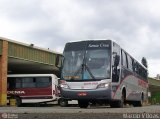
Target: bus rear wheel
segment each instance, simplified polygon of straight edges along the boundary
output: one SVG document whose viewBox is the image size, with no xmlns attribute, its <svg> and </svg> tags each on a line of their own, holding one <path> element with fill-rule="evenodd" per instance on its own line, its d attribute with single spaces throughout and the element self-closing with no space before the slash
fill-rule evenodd
<svg viewBox="0 0 160 119">
<path fill-rule="evenodd" d="M 89 104 L 89 102 L 88 101 L 78 100 L 78 104 L 80 108 L 87 108 Z"/>
<path fill-rule="evenodd" d="M 14 97 L 14 98 L 16 101 L 16 106 L 19 107 L 22 105 L 22 101 L 20 97 Z"/>
<path fill-rule="evenodd" d="M 134 101 L 133 104 L 134 107 L 142 107 L 143 105 L 143 100 L 144 102 L 143 95 L 142 93 L 141 100 L 139 101 Z"/>
</svg>

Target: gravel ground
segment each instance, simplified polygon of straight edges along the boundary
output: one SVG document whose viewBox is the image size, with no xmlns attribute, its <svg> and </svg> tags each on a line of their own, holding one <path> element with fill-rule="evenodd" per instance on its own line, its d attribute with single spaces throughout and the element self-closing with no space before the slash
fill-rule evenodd
<svg viewBox="0 0 160 119">
<path fill-rule="evenodd" d="M 1 107 L 0 110 L 1 115 L 0 117 L 2 117 L 2 113 L 4 116 L 5 114 L 9 117 L 8 118 L 29 119 L 115 119 L 129 119 L 127 118 L 133 119 L 131 118 L 135 119 L 139 118 L 140 119 L 144 118 L 149 119 L 149 118 L 156 119 L 160 119 L 160 105 L 150 105 L 152 106 L 136 107 L 117 108 L 112 108 L 105 106 L 94 107 L 90 107 L 86 109 L 81 109 L 78 107 L 61 107 L 57 106 L 47 107 Z"/>
</svg>

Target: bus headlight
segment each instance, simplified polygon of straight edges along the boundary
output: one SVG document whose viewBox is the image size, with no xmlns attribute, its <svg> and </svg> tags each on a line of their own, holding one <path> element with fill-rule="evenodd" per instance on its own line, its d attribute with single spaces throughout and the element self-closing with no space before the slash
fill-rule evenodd
<svg viewBox="0 0 160 119">
<path fill-rule="evenodd" d="M 108 88 L 110 85 L 110 83 L 102 83 L 98 85 L 97 88 Z"/>
<path fill-rule="evenodd" d="M 64 88 L 68 89 L 69 87 L 66 82 L 65 80 L 60 80 L 60 88 Z"/>
<path fill-rule="evenodd" d="M 62 88 L 66 88 L 66 89 L 70 87 L 66 84 L 60 84 L 61 89 Z"/>
</svg>

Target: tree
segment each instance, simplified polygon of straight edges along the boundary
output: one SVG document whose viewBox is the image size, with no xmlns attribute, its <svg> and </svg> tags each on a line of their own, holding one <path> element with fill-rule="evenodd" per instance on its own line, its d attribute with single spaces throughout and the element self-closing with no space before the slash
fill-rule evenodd
<svg viewBox="0 0 160 119">
<path fill-rule="evenodd" d="M 142 64 L 147 68 L 148 68 L 148 64 L 146 58 L 144 56 L 141 61 Z"/>
</svg>

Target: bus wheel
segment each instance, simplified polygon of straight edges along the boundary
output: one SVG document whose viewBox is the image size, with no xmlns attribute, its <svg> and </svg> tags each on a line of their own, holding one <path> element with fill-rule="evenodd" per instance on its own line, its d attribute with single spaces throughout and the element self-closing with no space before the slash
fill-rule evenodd
<svg viewBox="0 0 160 119">
<path fill-rule="evenodd" d="M 110 106 L 114 108 L 123 108 L 124 106 L 125 95 L 123 91 L 122 93 L 121 100 L 117 101 L 111 102 Z"/>
<path fill-rule="evenodd" d="M 144 100 L 144 96 L 142 92 L 141 100 L 139 102 L 139 106 L 142 107 L 143 105 Z"/>
<path fill-rule="evenodd" d="M 19 107 L 21 106 L 22 102 L 21 98 L 19 97 L 14 97 L 14 98 L 16 101 L 16 106 Z"/>
<path fill-rule="evenodd" d="M 116 102 L 112 101 L 114 102 L 110 102 L 110 107 L 112 108 L 116 108 Z"/>
<path fill-rule="evenodd" d="M 123 91 L 122 93 L 120 102 L 119 100 L 117 106 L 119 108 L 123 108 L 124 106 L 125 95 Z"/>
<path fill-rule="evenodd" d="M 141 100 L 139 101 L 134 101 L 133 104 L 134 107 L 142 107 L 143 105 L 143 95 L 142 93 Z"/>
<path fill-rule="evenodd" d="M 68 105 L 68 101 L 66 100 L 61 98 L 61 99 L 58 100 L 59 105 L 62 107 L 67 107 Z"/>
<path fill-rule="evenodd" d="M 89 104 L 89 102 L 88 101 L 78 100 L 78 104 L 80 108 L 87 108 Z"/>
</svg>

